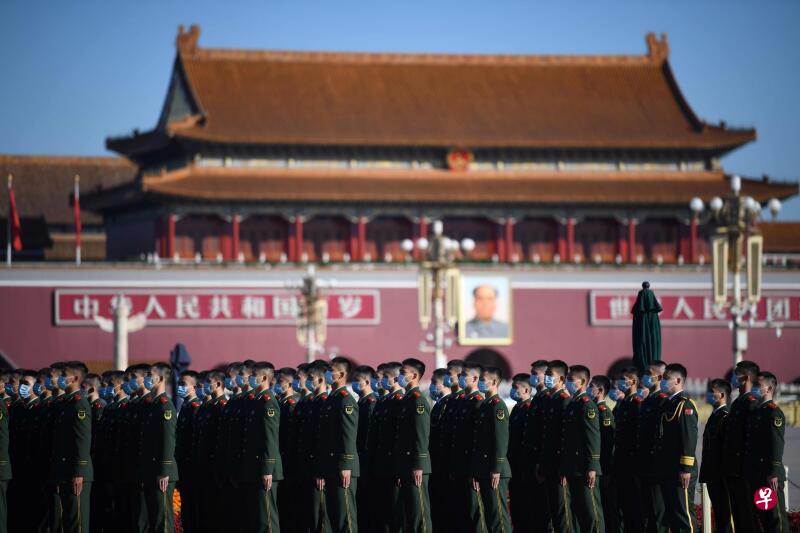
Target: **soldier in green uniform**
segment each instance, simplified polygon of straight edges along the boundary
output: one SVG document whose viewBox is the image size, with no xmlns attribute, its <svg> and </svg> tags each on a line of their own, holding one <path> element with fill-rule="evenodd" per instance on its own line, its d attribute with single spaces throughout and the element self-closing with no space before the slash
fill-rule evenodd
<svg viewBox="0 0 800 533">
<path fill-rule="evenodd" d="M 570 494 L 566 485 L 562 485 L 562 480 L 559 472 L 562 449 L 562 430 L 563 416 L 573 397 L 566 391 L 566 376 L 569 366 L 562 360 L 552 360 L 548 364 L 544 379 L 546 388 L 550 389 L 551 395 L 546 405 L 542 423 L 542 437 L 541 448 L 538 459 L 538 468 L 537 475 L 540 479 L 544 478 L 546 499 L 552 523 L 553 529 L 557 532 L 573 531 L 575 527 L 574 516 L 570 509 Z"/>
<path fill-rule="evenodd" d="M 733 375 L 732 387 L 737 387 L 739 394 L 730 406 L 730 413 L 726 422 L 724 439 L 725 443 L 722 461 L 722 468 L 725 475 L 734 524 L 739 531 L 756 531 L 757 527 L 753 501 L 753 495 L 756 488 L 751 488 L 744 473 L 744 457 L 746 442 L 746 430 L 750 418 L 758 407 L 759 402 L 755 395 L 757 377 L 760 371 L 759 366 L 751 361 L 741 361 L 736 365 Z"/>
<path fill-rule="evenodd" d="M 600 464 L 602 473 L 599 483 L 601 500 L 606 532 L 617 532 L 620 527 L 620 516 L 617 498 L 617 490 L 616 481 L 613 476 L 614 448 L 616 425 L 612 409 L 606 402 L 606 396 L 612 384 L 606 375 L 594 375 L 591 380 L 588 394 L 597 406 L 600 432 L 601 450 Z"/>
<path fill-rule="evenodd" d="M 351 367 L 349 360 L 343 357 L 335 357 L 331 362 L 330 368 L 325 370 L 324 379 L 332 390 L 324 408 L 320 425 L 322 439 L 320 450 L 321 471 L 325 477 L 317 477 L 315 481 L 317 487 L 324 491 L 326 508 L 332 533 L 354 533 L 358 531 L 356 492 L 360 468 L 356 442 L 358 426 L 358 407 L 356 401 L 346 388 Z"/>
<path fill-rule="evenodd" d="M 447 473 L 446 469 L 447 457 L 443 453 L 442 441 L 444 437 L 442 423 L 445 410 L 452 393 L 451 388 L 444 385 L 445 378 L 449 377 L 445 368 L 440 368 L 433 372 L 429 389 L 429 396 L 434 403 L 430 415 L 431 423 L 429 448 L 431 456 L 431 473 L 429 483 L 429 492 L 431 504 L 431 519 L 434 530 L 446 529 L 447 483 Z"/>
<path fill-rule="evenodd" d="M 356 442 L 361 473 L 358 483 L 358 487 L 356 496 L 358 512 L 358 522 L 362 530 L 369 531 L 375 526 L 373 518 L 375 511 L 370 504 L 371 500 L 372 482 L 369 466 L 371 462 L 368 447 L 368 435 L 371 417 L 378 399 L 378 395 L 373 389 L 373 384 L 377 374 L 371 366 L 362 365 L 355 368 L 352 374 L 351 388 L 358 396 L 358 408 L 359 414 L 357 436 Z"/>
<path fill-rule="evenodd" d="M 331 531 L 326 502 L 325 483 L 325 461 L 322 456 L 324 444 L 321 437 L 329 438 L 325 433 L 327 426 L 323 424 L 323 416 L 328 406 L 328 385 L 324 374 L 331 369 L 326 361 L 315 361 L 308 369 L 309 374 L 306 387 L 313 391 L 314 395 L 304 413 L 304 421 L 299 447 L 301 454 L 300 462 L 304 477 L 311 482 L 306 485 L 307 494 L 305 510 L 303 514 L 306 522 L 303 529 L 316 533 L 327 533 Z"/>
<path fill-rule="evenodd" d="M 429 451 L 430 435 L 430 406 L 419 389 L 419 382 L 424 375 L 425 367 L 423 362 L 414 358 L 408 358 L 402 361 L 403 366 L 398 378 L 398 384 L 406 389 L 398 419 L 398 432 L 395 449 L 396 469 L 404 511 L 403 532 L 426 532 L 431 530 L 430 499 L 428 489 L 431 470 L 431 460 Z"/>
<path fill-rule="evenodd" d="M 280 519 L 277 504 L 278 485 L 283 478 L 283 469 L 279 446 L 279 430 L 281 410 L 277 399 L 269 389 L 274 377 L 274 368 L 271 363 L 260 362 L 253 364 L 251 377 L 247 379 L 256 385 L 245 397 L 242 404 L 242 440 L 239 444 L 242 452 L 235 466 L 234 480 L 241 489 L 242 500 L 241 507 L 244 519 L 242 531 L 261 533 L 280 531 Z"/>
<path fill-rule="evenodd" d="M 543 435 L 542 430 L 545 411 L 549 403 L 551 391 L 545 387 L 545 375 L 549 362 L 545 360 L 537 360 L 532 363 L 529 381 L 534 395 L 531 401 L 525 421 L 523 432 L 523 447 L 526 458 L 523 472 L 514 472 L 514 478 L 522 482 L 526 488 L 528 496 L 525 501 L 545 502 L 539 508 L 538 514 L 532 512 L 529 520 L 532 532 L 549 532 L 551 527 L 551 519 L 547 503 L 546 487 L 544 477 L 539 477 L 537 473 L 540 456 Z"/>
<path fill-rule="evenodd" d="M 495 531 L 511 531 L 511 523 L 508 505 L 508 482 L 512 475 L 507 456 L 509 437 L 509 415 L 506 405 L 496 393 L 503 376 L 497 367 L 488 367 L 482 371 L 477 389 L 486 397 L 478 406 L 476 422 L 473 427 L 472 446 L 470 457 L 470 471 L 472 488 L 478 494 L 478 522 L 473 522 L 473 530 L 477 532 Z"/>
<path fill-rule="evenodd" d="M 452 452 L 457 433 L 459 406 L 466 398 L 466 394 L 460 384 L 460 376 L 464 369 L 464 360 L 454 359 L 447 362 L 443 385 L 450 389 L 450 394 L 442 408 L 442 414 L 439 422 L 441 434 L 438 454 L 444 458 L 439 469 L 442 473 L 443 480 L 446 485 L 443 489 L 445 493 L 446 501 L 444 508 L 450 511 L 446 524 L 451 528 L 458 527 L 466 518 L 458 510 L 463 508 L 465 504 L 464 486 L 465 480 L 462 472 L 452 471 L 451 464 L 454 460 Z"/>
<path fill-rule="evenodd" d="M 283 478 L 280 490 L 277 494 L 277 500 L 281 529 L 287 532 L 298 526 L 300 521 L 298 503 L 300 497 L 298 493 L 296 454 L 290 447 L 295 439 L 293 435 L 296 430 L 295 411 L 301 397 L 294 387 L 297 372 L 293 368 L 285 367 L 277 371 L 275 385 L 273 389 L 278 399 L 280 410 L 279 441 L 279 450 L 282 458 Z"/>
<path fill-rule="evenodd" d="M 9 423 L 11 444 L 15 449 L 11 466 L 13 471 L 26 473 L 9 482 L 16 495 L 15 501 L 9 500 L 9 507 L 16 510 L 9 515 L 8 527 L 10 531 L 24 531 L 33 529 L 38 518 L 45 514 L 41 499 L 37 496 L 44 477 L 37 474 L 41 458 L 37 455 L 40 436 L 35 423 L 40 406 L 39 394 L 43 388 L 37 382 L 37 371 L 23 371 L 18 391 L 23 407 Z M 0 516 L 0 526 L 5 523 Z"/>
<path fill-rule="evenodd" d="M 642 377 L 642 385 L 649 390 L 647 396 L 641 404 L 639 414 L 639 431 L 637 439 L 639 476 L 641 489 L 643 514 L 647 533 L 667 533 L 668 527 L 665 517 L 665 504 L 658 483 L 658 479 L 661 473 L 660 460 L 655 449 L 656 441 L 661 430 L 661 415 L 668 402 L 668 395 L 660 389 L 660 383 L 666 367 L 665 363 L 661 361 L 654 361 L 648 365 Z"/>
<path fill-rule="evenodd" d="M 758 492 L 760 501 L 754 503 L 756 519 L 762 531 L 768 533 L 789 531 L 789 526 L 784 495 L 785 469 L 782 461 L 784 450 L 785 415 L 774 400 L 777 389 L 777 378 L 770 372 L 760 371 L 753 390 L 759 398 L 759 404 L 748 420 L 744 460 L 744 473 L 754 493 Z M 771 510 L 764 510 L 772 497 L 771 504 L 777 502 Z"/>
<path fill-rule="evenodd" d="M 582 365 L 572 365 L 569 370 L 566 381 L 567 392 L 571 395 L 571 400 L 566 407 L 562 418 L 560 466 L 561 485 L 568 488 L 571 510 L 574 517 L 573 523 L 578 531 L 605 532 L 605 524 L 599 488 L 602 471 L 600 462 L 601 456 L 601 440 L 598 408 L 586 392 L 590 381 L 590 370 Z"/>
<path fill-rule="evenodd" d="M 639 471 L 638 439 L 639 435 L 640 409 L 645 398 L 638 394 L 639 384 L 638 370 L 634 367 L 626 367 L 616 376 L 615 385 L 609 392 L 609 397 L 616 402 L 612 412 L 615 423 L 613 467 L 607 472 L 604 466 L 605 477 L 611 477 L 610 485 L 615 487 L 618 506 L 616 514 L 605 507 L 607 523 L 610 514 L 614 519 L 621 513 L 621 521 L 625 531 L 644 531 L 645 527 L 644 515 L 642 511 L 641 482 Z"/>
<path fill-rule="evenodd" d="M 731 386 L 727 381 L 720 379 L 715 379 L 711 381 L 706 400 L 712 407 L 713 411 L 706 423 L 703 435 L 702 458 L 700 466 L 699 481 L 706 484 L 707 489 L 714 513 L 715 530 L 724 533 L 734 533 L 735 529 L 733 523 L 724 474 L 721 463 L 724 452 L 725 425 L 729 414 L 727 403 L 730 396 Z"/>
<path fill-rule="evenodd" d="M 201 465 L 203 480 L 198 485 L 198 503 L 202 512 L 201 520 L 202 524 L 202 530 L 213 531 L 225 528 L 225 509 L 221 507 L 219 495 L 220 490 L 216 454 L 216 436 L 218 432 L 220 415 L 227 402 L 224 395 L 224 385 L 225 373 L 219 370 L 212 370 L 207 373 L 204 384 L 204 390 L 207 394 L 207 399 L 198 409 L 193 430 L 192 462 L 197 465 Z"/>
<path fill-rule="evenodd" d="M 83 393 L 91 405 L 91 454 L 94 472 L 93 488 L 91 498 L 91 531 L 96 532 L 102 531 L 108 524 L 109 520 L 108 514 L 109 510 L 109 491 L 105 490 L 107 486 L 107 476 L 103 469 L 103 465 L 99 460 L 99 456 L 102 451 L 102 418 L 105 407 L 105 401 L 100 397 L 101 379 L 99 375 L 90 372 L 83 380 L 81 387 Z"/>
<path fill-rule="evenodd" d="M 697 437 L 698 416 L 696 406 L 683 390 L 687 375 L 684 365 L 674 363 L 666 366 L 661 385 L 661 389 L 669 395 L 662 414 L 659 434 L 656 440 L 655 451 L 660 488 L 665 508 L 665 519 L 671 533 L 694 532 L 697 528 L 693 502 L 697 473 L 697 463 L 695 457 Z"/>
<path fill-rule="evenodd" d="M 91 408 L 89 403 L 81 392 L 80 385 L 87 373 L 87 367 L 82 363 L 75 361 L 64 364 L 63 374 L 58 378 L 58 389 L 65 391 L 66 396 L 60 400 L 61 406 L 54 422 L 54 434 L 51 461 L 51 479 L 54 484 L 58 501 L 57 513 L 60 518 L 60 527 L 63 531 L 84 533 L 89 531 L 90 513 L 91 484 L 93 480 L 93 469 L 91 455 Z"/>
<path fill-rule="evenodd" d="M 474 431 L 480 416 L 480 409 L 485 397 L 479 390 L 479 383 L 484 367 L 473 361 L 466 361 L 463 366 L 463 370 L 459 376 L 459 386 L 464 389 L 464 398 L 457 401 L 454 421 L 454 432 L 451 444 L 450 469 L 457 483 L 453 500 L 457 505 L 451 508 L 456 514 L 456 531 L 472 531 L 479 527 L 484 521 L 481 496 L 472 478 L 471 461 L 474 444 Z"/>
<path fill-rule="evenodd" d="M 509 482 L 510 504 L 510 515 L 515 531 L 533 531 L 533 517 L 530 511 L 530 478 L 523 475 L 529 468 L 528 458 L 525 452 L 523 437 L 526 423 L 531 404 L 531 393 L 530 374 L 521 373 L 513 376 L 510 394 L 511 399 L 516 402 L 509 415 L 509 434 L 508 459 L 511 470 L 514 475 Z"/>
<path fill-rule="evenodd" d="M 9 482 L 12 478 L 12 467 L 9 454 L 10 437 L 9 424 L 10 421 L 8 408 L 10 404 L 9 398 L 4 398 L 0 403 L 0 532 L 5 533 L 8 529 L 7 491 Z M 10 373 L 6 372 L 0 372 L 0 389 L 5 389 L 6 381 L 10 377 Z"/>
<path fill-rule="evenodd" d="M 47 467 L 43 468 L 44 479 L 48 480 L 44 487 L 42 496 L 45 503 L 46 511 L 41 521 L 39 529 L 55 531 L 61 527 L 60 502 L 56 489 L 56 485 L 52 478 L 53 445 L 56 424 L 60 417 L 62 406 L 66 393 L 58 387 L 58 383 L 64 369 L 64 363 L 57 362 L 52 364 L 48 370 L 48 374 L 45 379 L 45 385 L 50 393 L 49 397 L 43 404 L 44 408 L 37 426 L 42 430 L 42 437 L 40 453 L 41 459 Z"/>
<path fill-rule="evenodd" d="M 397 475 L 394 454 L 394 446 L 398 436 L 397 422 L 404 393 L 398 382 L 399 373 L 403 365 L 399 362 L 390 362 L 382 365 L 381 387 L 388 392 L 372 411 L 378 425 L 373 433 L 375 440 L 370 440 L 368 434 L 368 442 L 374 442 L 374 446 L 370 446 L 370 457 L 373 462 L 371 466 L 375 488 L 373 505 L 379 511 L 377 531 L 383 532 L 396 530 L 402 523 L 403 514 L 399 488 L 396 483 Z"/>
<path fill-rule="evenodd" d="M 129 529 L 133 519 L 128 485 L 125 479 L 125 474 L 127 470 L 125 458 L 118 455 L 123 446 L 122 440 L 125 436 L 123 421 L 129 405 L 129 399 L 125 373 L 120 371 L 114 371 L 109 374 L 108 379 L 112 399 L 104 411 L 103 420 L 104 437 L 99 460 L 107 474 L 110 484 L 112 515 L 115 524 L 123 524 Z"/>
<path fill-rule="evenodd" d="M 199 520 L 201 511 L 198 506 L 197 493 L 197 484 L 203 480 L 197 475 L 200 467 L 192 462 L 192 449 L 194 445 L 192 437 L 194 423 L 201 404 L 196 392 L 196 388 L 198 384 L 198 373 L 189 369 L 180 374 L 176 394 L 183 400 L 177 419 L 175 442 L 175 460 L 178 470 L 178 479 L 175 485 L 181 496 L 181 524 L 185 533 L 192 533 L 199 529 Z"/>
</svg>

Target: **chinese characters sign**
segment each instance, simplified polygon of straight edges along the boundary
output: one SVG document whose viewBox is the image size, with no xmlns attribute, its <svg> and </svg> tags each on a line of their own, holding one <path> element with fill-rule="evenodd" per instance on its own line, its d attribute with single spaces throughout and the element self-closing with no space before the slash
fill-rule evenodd
<svg viewBox="0 0 800 533">
<path fill-rule="evenodd" d="M 709 291 L 674 291 L 664 290 L 656 293 L 663 310 L 659 315 L 662 326 L 698 326 L 727 327 L 731 317 L 728 311 L 715 308 L 713 298 Z M 630 326 L 632 319 L 631 310 L 636 300 L 637 291 L 591 291 L 589 296 L 590 302 L 590 323 L 595 326 Z M 771 322 L 780 323 L 785 327 L 800 327 L 800 291 L 765 291 L 756 308 L 755 319 L 757 323 Z"/>
<path fill-rule="evenodd" d="M 55 324 L 61 326 L 94 325 L 93 315 L 112 319 L 112 307 L 118 297 L 126 298 L 131 308 L 130 315 L 145 313 L 148 326 L 255 325 L 266 326 L 295 324 L 300 305 L 299 297 L 296 293 L 284 290 L 240 289 L 164 289 L 105 289 L 99 290 L 57 289 L 54 296 Z M 331 290 L 326 292 L 329 325 L 375 325 L 380 323 L 380 296 L 377 290 Z"/>
</svg>

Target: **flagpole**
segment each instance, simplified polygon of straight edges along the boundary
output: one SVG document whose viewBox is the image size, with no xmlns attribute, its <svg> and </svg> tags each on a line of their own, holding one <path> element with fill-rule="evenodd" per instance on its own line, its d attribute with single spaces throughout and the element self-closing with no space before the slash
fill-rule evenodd
<svg viewBox="0 0 800 533">
<path fill-rule="evenodd" d="M 76 174 L 74 184 L 74 206 L 75 226 L 76 252 L 75 259 L 78 266 L 81 264 L 81 232 L 82 230 L 80 216 L 80 198 L 79 175 Z"/>
<path fill-rule="evenodd" d="M 8 204 L 7 219 L 7 241 L 6 264 L 9 268 L 12 263 L 11 252 L 12 254 L 12 233 L 11 228 L 12 224 L 11 215 L 12 217 L 11 208 L 11 194 L 13 177 L 9 172 L 8 176 L 7 187 Z"/>
</svg>

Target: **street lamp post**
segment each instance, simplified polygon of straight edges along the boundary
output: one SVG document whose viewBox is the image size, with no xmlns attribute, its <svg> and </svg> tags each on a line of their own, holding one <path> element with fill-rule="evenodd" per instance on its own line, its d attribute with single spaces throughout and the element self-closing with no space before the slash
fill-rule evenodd
<svg viewBox="0 0 800 533">
<path fill-rule="evenodd" d="M 423 328 L 427 330 L 429 322 L 433 322 L 433 346 L 430 347 L 422 343 L 420 348 L 425 351 L 433 351 L 436 368 L 444 368 L 447 363 L 445 350 L 447 346 L 446 333 L 451 324 L 455 324 L 456 314 L 457 289 L 456 284 L 458 272 L 455 266 L 458 251 L 468 254 L 475 248 L 475 242 L 467 237 L 460 242 L 443 235 L 443 223 L 436 220 L 433 224 L 433 235 L 430 241 L 423 237 L 416 240 L 406 239 L 402 242 L 402 248 L 407 254 L 417 249 L 425 255 L 420 264 L 419 306 L 420 322 Z"/>
<path fill-rule="evenodd" d="M 306 349 L 307 362 L 313 362 L 319 353 L 323 352 L 327 328 L 327 300 L 321 295 L 320 282 L 316 279 L 314 266 L 310 265 L 308 269 L 308 273 L 303 279 L 298 288 L 301 296 L 297 317 L 296 332 L 298 343 Z"/>
<path fill-rule="evenodd" d="M 729 309 L 732 317 L 729 326 L 733 335 L 733 358 L 734 366 L 741 361 L 748 344 L 748 333 L 747 328 L 755 325 L 756 307 L 760 299 L 762 275 L 761 264 L 763 245 L 763 238 L 758 231 L 757 224 L 762 212 L 762 206 L 750 196 L 741 196 L 741 177 L 733 176 L 730 181 L 731 193 L 726 198 L 714 197 L 709 202 L 710 218 L 716 221 L 717 225 L 716 235 L 712 238 L 712 251 L 713 257 L 712 280 L 715 304 L 718 309 Z M 694 197 L 689 204 L 695 222 L 699 218 L 705 207 L 701 199 Z M 743 250 L 747 251 L 746 273 L 747 277 L 747 299 L 743 299 L 741 278 Z M 780 210 L 780 201 L 773 198 L 767 204 L 774 218 Z M 733 279 L 732 296 L 728 294 L 728 269 L 731 273 Z M 776 327 L 776 335 L 780 336 L 780 325 L 767 324 Z M 749 316 L 749 321 L 745 322 L 745 316 Z"/>
</svg>

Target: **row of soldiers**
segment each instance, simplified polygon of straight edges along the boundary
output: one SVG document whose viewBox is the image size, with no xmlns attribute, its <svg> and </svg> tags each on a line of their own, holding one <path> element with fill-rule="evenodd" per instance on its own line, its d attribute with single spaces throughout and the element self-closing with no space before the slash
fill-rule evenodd
<svg viewBox="0 0 800 533">
<path fill-rule="evenodd" d="M 498 368 L 455 360 L 432 374 L 427 395 L 419 389 L 426 365 L 416 359 L 353 368 L 345 357 L 276 370 L 270 363 L 244 362 L 205 372 L 183 371 L 175 391 L 178 410 L 165 392 L 173 371 L 167 364 L 140 365 L 95 376 L 80 362 L 58 363 L 39 371 L 0 371 L 0 387 L 5 396 L 0 409 L 0 531 L 8 521 L 10 531 L 173 531 L 173 491 L 179 492 L 183 531 L 378 531 L 382 532 L 451 531 L 696 531 L 693 503 L 696 480 L 697 407 L 683 390 L 687 370 L 679 364 L 652 363 L 642 372 L 627 367 L 612 380 L 559 360 L 533 362 L 530 373 L 512 376 L 511 397 L 515 404 L 510 414 L 498 391 L 503 378 Z M 740 396 L 731 403 L 731 382 L 712 380 L 707 400 L 714 408 L 704 433 L 700 481 L 708 484 L 718 531 L 778 531 L 787 528 L 783 492 L 783 414 L 773 400 L 778 380 L 748 360 L 736 366 L 733 379 Z M 763 512 L 753 504 L 753 492 L 766 487 L 779 504 Z"/>
</svg>

